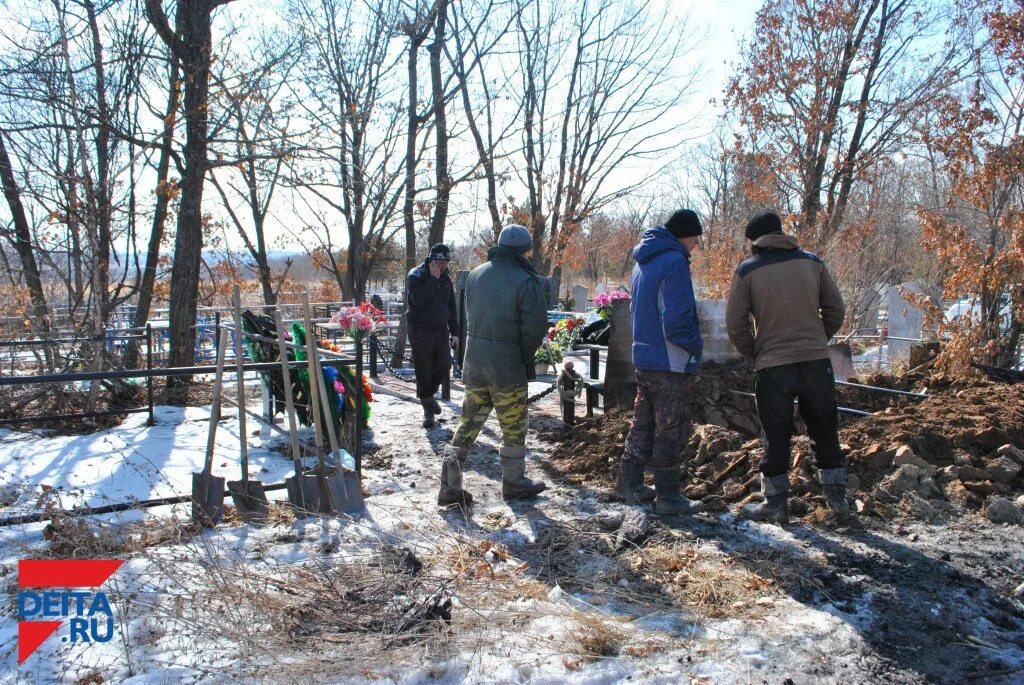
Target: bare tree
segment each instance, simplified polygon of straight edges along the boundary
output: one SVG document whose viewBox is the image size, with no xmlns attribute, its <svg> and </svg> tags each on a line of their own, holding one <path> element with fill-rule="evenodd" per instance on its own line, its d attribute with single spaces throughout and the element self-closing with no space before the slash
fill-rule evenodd
<svg viewBox="0 0 1024 685">
<path fill-rule="evenodd" d="M 518 27 L 522 79 L 524 179 L 528 196 L 523 217 L 534 231 L 534 258 L 543 274 L 551 273 L 558 284 L 562 253 L 586 217 L 636 190 L 661 169 L 650 162 L 679 144 L 680 117 L 667 115 L 688 95 L 695 76 L 677 71 L 683 54 L 677 36 L 682 26 L 664 13 L 653 13 L 651 4 L 608 0 L 563 3 L 532 0 L 519 16 Z M 646 160 L 647 172 L 623 173 L 640 160 Z"/>
<path fill-rule="evenodd" d="M 214 127 L 213 146 L 221 169 L 210 169 L 209 178 L 220 197 L 231 224 L 243 242 L 250 257 L 268 309 L 277 302 L 279 290 L 291 265 L 289 259 L 282 274 L 273 274 L 270 266 L 267 233 L 267 223 L 275 193 L 283 181 L 286 160 L 297 148 L 304 132 L 293 130 L 289 109 L 295 105 L 284 100 L 286 85 L 298 60 L 292 43 L 277 44 L 268 36 L 259 41 L 253 54 L 239 55 L 233 60 L 251 66 L 242 74 L 213 73 L 213 82 L 219 90 L 218 99 L 224 103 L 224 121 Z M 239 200 L 248 217 L 243 218 L 236 206 Z"/>
<path fill-rule="evenodd" d="M 195 358 L 195 329 L 203 236 L 203 217 L 202 206 L 204 183 L 208 167 L 207 148 L 208 129 L 209 81 L 213 47 L 212 28 L 212 14 L 217 7 L 226 4 L 231 0 L 176 0 L 175 29 L 171 27 L 160 0 L 145 0 L 149 20 L 180 66 L 185 83 L 183 100 L 186 135 L 183 157 L 184 163 L 170 291 L 171 306 L 169 316 L 170 366 L 192 366 Z M 187 376 L 168 379 L 168 387 L 187 384 Z"/>
<path fill-rule="evenodd" d="M 136 134 L 139 127 L 137 110 L 143 89 L 142 69 L 152 41 L 138 21 L 141 11 L 139 3 L 97 6 L 90 0 L 54 0 L 33 14 L 4 59 L 5 133 L 4 165 L 11 173 L 4 186 L 18 193 L 19 209 L 12 208 L 18 234 L 18 252 L 30 283 L 39 277 L 39 288 L 30 285 L 40 324 L 46 324 L 45 303 L 39 298 L 44 269 L 67 281 L 70 323 L 77 328 L 81 323 L 99 339 L 114 308 L 136 292 L 130 263 L 121 259 L 135 250 Z M 104 366 L 106 355 L 102 343 L 88 346 L 89 361 L 96 370 Z M 64 238 L 68 260 L 62 265 L 53 252 Z M 17 184 L 15 167 L 19 165 L 24 183 Z M 74 316 L 82 302 L 85 307 L 81 321 Z M 124 240 L 124 250 L 114 248 L 118 240 Z"/>
<path fill-rule="evenodd" d="M 289 7 L 308 55 L 299 66 L 301 89 L 296 98 L 316 129 L 307 150 L 296 161 L 290 183 L 301 190 L 300 196 L 312 213 L 316 204 L 327 205 L 346 226 L 347 242 L 344 263 L 340 262 L 341 248 L 329 229 L 304 232 L 337 281 L 346 299 L 365 300 L 367 279 L 381 252 L 399 229 L 396 221 L 403 190 L 399 147 L 402 140 L 403 94 L 392 78 L 400 57 L 389 50 L 389 39 L 398 20 L 398 2 L 391 2 L 368 9 L 356 0 L 321 0 L 316 3 L 295 2 Z"/>
<path fill-rule="evenodd" d="M 176 61 L 172 60 L 168 68 L 168 80 L 166 102 L 162 118 L 162 129 L 158 145 L 159 150 L 156 171 L 155 201 L 144 265 L 138 291 L 138 297 L 132 325 L 137 328 L 144 326 L 150 319 L 161 249 L 171 202 L 178 192 L 179 186 L 170 179 L 171 161 L 175 151 L 173 138 L 181 99 L 180 73 Z M 126 364 L 134 367 L 138 362 L 139 346 L 133 343 L 128 349 L 126 356 Z"/>
<path fill-rule="evenodd" d="M 498 164 L 510 154 L 501 150 L 515 133 L 515 125 L 521 111 L 522 101 L 517 102 L 510 113 L 499 112 L 501 95 L 510 89 L 512 76 L 502 65 L 510 54 L 501 45 L 513 26 L 522 7 L 518 2 L 497 3 L 490 0 L 476 4 L 464 2 L 455 4 L 450 17 L 452 41 L 446 49 L 462 105 L 462 111 L 477 152 L 478 167 L 473 173 L 485 184 L 485 200 L 495 241 L 502 227 L 498 193 L 499 176 L 503 182 L 508 176 L 498 171 Z"/>
<path fill-rule="evenodd" d="M 29 291 L 32 308 L 30 312 L 26 312 L 33 326 L 43 336 L 49 331 L 49 313 L 39 268 L 33 249 L 31 230 L 19 188 L 14 173 L 14 169 L 4 141 L 6 133 L 0 127 L 0 177 L 4 195 L 10 210 L 14 227 L 13 235 L 5 232 L 5 235 L 14 247 L 19 257 L 24 282 Z"/>
</svg>

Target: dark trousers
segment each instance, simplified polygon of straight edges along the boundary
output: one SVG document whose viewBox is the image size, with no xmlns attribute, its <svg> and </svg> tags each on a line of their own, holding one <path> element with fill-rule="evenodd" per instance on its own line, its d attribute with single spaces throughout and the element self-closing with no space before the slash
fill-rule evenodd
<svg viewBox="0 0 1024 685">
<path fill-rule="evenodd" d="M 421 399 L 433 397 L 448 374 L 452 363 L 449 336 L 446 332 L 435 332 L 428 329 L 417 329 L 410 331 L 409 337 L 412 349 L 413 364 L 415 371 L 417 390 L 417 396 Z"/>
<path fill-rule="evenodd" d="M 677 468 L 681 465 L 682 454 L 692 434 L 692 420 L 686 403 L 693 392 L 693 374 L 637 369 L 636 373 L 637 391 L 634 408 L 634 418 L 624 446 L 623 461 L 634 463 L 653 469 Z"/>
<path fill-rule="evenodd" d="M 760 472 L 769 478 L 786 473 L 790 467 L 790 453 L 794 424 L 793 403 L 797 401 L 800 415 L 806 425 L 816 460 L 819 469 L 841 468 L 843 464 L 838 437 L 838 416 L 834 381 L 830 359 L 823 359 L 765 368 L 757 372 L 755 389 L 757 409 L 762 428 L 764 456 L 760 463 Z"/>
</svg>

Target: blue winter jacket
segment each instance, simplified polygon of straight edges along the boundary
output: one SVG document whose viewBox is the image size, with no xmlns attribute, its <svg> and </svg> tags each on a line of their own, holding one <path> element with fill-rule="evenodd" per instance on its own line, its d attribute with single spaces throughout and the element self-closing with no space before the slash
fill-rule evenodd
<svg viewBox="0 0 1024 685">
<path fill-rule="evenodd" d="M 691 278 L 689 254 L 680 242 L 664 226 L 646 230 L 632 254 L 636 263 L 632 277 L 631 311 L 633 338 L 632 355 L 635 368 L 643 370 L 695 373 L 700 362 L 703 346 L 698 323 L 696 302 Z"/>
</svg>

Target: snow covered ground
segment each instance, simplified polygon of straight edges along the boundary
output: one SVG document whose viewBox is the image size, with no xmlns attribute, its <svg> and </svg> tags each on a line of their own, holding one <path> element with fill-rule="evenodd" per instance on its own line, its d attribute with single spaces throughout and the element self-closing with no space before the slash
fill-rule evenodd
<svg viewBox="0 0 1024 685">
<path fill-rule="evenodd" d="M 294 522 L 280 507 L 271 525 L 254 529 L 229 516 L 217 529 L 197 533 L 188 526 L 188 504 L 91 518 L 87 529 L 29 524 L 0 528 L 0 584 L 8 595 L 0 625 L 0 683 L 384 682 L 407 683 L 504 682 L 800 683 L 957 682 L 970 672 L 996 674 L 986 682 L 1020 682 L 1024 659 L 1024 605 L 1008 596 L 1024 565 L 1024 547 L 1010 531 L 971 521 L 959 527 L 918 527 L 909 531 L 851 531 L 738 524 L 728 514 L 653 524 L 639 546 L 616 538 L 620 522 L 636 515 L 598 490 L 557 481 L 542 466 L 548 446 L 531 433 L 531 474 L 552 484 L 537 502 L 508 504 L 500 498 L 497 424 L 491 419 L 470 455 L 465 484 L 478 500 L 470 512 L 438 511 L 435 501 L 441 449 L 450 437 L 461 396 L 456 385 L 440 426 L 425 431 L 410 384 L 390 377 L 377 390 L 364 474 L 367 512 L 356 518 L 313 517 Z M 0 516 L 35 511 L 49 503 L 64 508 L 190 493 L 191 474 L 201 468 L 209 422 L 207 409 L 159 407 L 152 428 L 137 414 L 113 429 L 75 437 L 0 431 Z M 89 556 L 97 550 L 128 560 L 106 584 L 114 606 L 118 634 L 108 643 L 70 644 L 63 627 L 21 666 L 17 665 L 17 560 L 41 556 Z M 286 441 L 249 421 L 251 473 L 266 483 L 279 483 L 292 472 Z M 227 407 L 218 431 L 214 474 L 237 479 L 238 423 Z M 554 395 L 534 406 L 533 428 L 556 426 Z M 946 586 L 961 588 L 957 597 L 942 593 Z M 1011 569 L 1002 579 L 990 564 Z M 988 569 L 969 576 L 971 564 Z"/>
</svg>

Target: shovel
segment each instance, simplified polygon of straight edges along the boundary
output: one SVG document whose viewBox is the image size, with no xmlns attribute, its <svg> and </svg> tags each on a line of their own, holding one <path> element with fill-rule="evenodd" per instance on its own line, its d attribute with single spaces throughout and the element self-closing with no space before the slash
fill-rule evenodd
<svg viewBox="0 0 1024 685">
<path fill-rule="evenodd" d="M 235 345 L 237 384 L 237 396 L 241 461 L 241 481 L 228 481 L 227 486 L 236 507 L 244 522 L 258 525 L 265 523 L 269 515 L 269 502 L 261 482 L 249 479 L 245 401 L 244 368 L 244 359 L 242 343 L 243 335 L 239 286 L 235 285 L 233 295 L 235 330 Z"/>
<path fill-rule="evenodd" d="M 327 433 L 332 452 L 338 460 L 335 466 L 335 470 L 332 474 L 328 474 L 327 483 L 331 496 L 332 504 L 335 510 L 350 514 L 357 513 L 363 509 L 364 504 L 358 475 L 353 471 L 344 468 L 340 462 L 341 453 L 333 420 L 327 420 Z M 314 344 L 314 351 L 316 355 L 317 377 L 320 397 L 326 402 L 327 393 L 318 351 Z M 325 417 L 330 415 L 325 411 Z"/>
<path fill-rule="evenodd" d="M 320 491 L 315 474 L 304 474 L 302 470 L 301 457 L 297 433 L 297 426 L 288 357 L 288 347 L 284 337 L 283 320 L 279 309 L 275 314 L 275 322 L 280 353 L 283 382 L 291 450 L 295 469 L 295 475 L 285 480 L 289 501 L 292 505 L 297 516 L 305 516 L 318 511 L 320 506 Z"/>
<path fill-rule="evenodd" d="M 340 459 L 340 453 L 332 413 L 327 406 L 327 393 L 317 346 L 312 331 L 308 293 L 304 293 L 303 300 L 308 354 L 313 370 L 310 375 L 311 395 L 318 400 L 318 404 L 324 408 L 323 417 L 326 422 L 326 432 L 332 453 Z M 358 475 L 346 470 L 338 462 L 331 473 L 326 473 L 326 484 L 332 507 L 335 511 L 352 514 L 361 511 L 364 506 Z M 316 392 L 312 391 L 315 384 Z"/>
<path fill-rule="evenodd" d="M 832 364 L 834 380 L 836 381 L 845 382 L 855 375 L 855 372 L 852 359 L 852 351 L 849 343 L 837 343 L 828 345 L 829 358 Z"/>
<path fill-rule="evenodd" d="M 318 385 L 315 381 L 316 368 L 312 351 L 315 347 L 310 331 L 311 325 L 311 317 L 307 306 L 304 320 L 305 334 L 307 370 L 309 382 L 308 413 L 312 416 L 315 434 L 316 452 L 318 462 L 315 473 L 319 490 L 319 512 L 324 513 L 332 513 L 330 494 L 326 479 L 326 467 L 324 453 L 324 431 L 320 409 Z M 308 295 L 304 293 L 304 301 L 308 305 Z"/>
<path fill-rule="evenodd" d="M 217 353 L 214 384 L 211 405 L 211 412 L 204 466 L 202 473 L 193 473 L 192 482 L 192 519 L 204 527 L 212 527 L 221 519 L 223 514 L 225 479 L 220 477 L 213 477 L 211 473 L 216 431 L 221 415 L 222 376 L 223 376 L 225 351 L 228 343 L 228 333 L 222 329 Z"/>
</svg>

